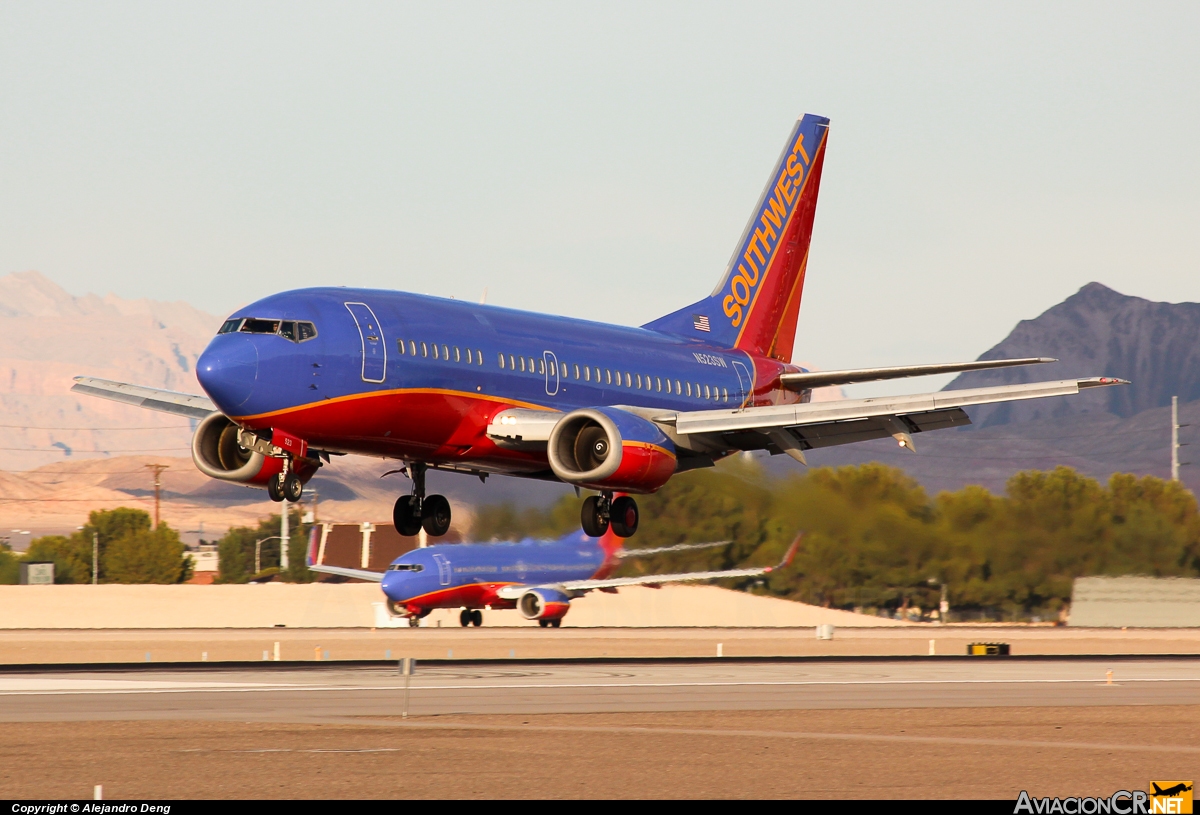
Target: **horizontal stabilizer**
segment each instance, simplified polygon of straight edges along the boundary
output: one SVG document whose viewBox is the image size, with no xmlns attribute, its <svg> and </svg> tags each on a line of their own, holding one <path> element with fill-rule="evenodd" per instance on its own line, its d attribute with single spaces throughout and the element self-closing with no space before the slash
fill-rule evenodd
<svg viewBox="0 0 1200 815">
<path fill-rule="evenodd" d="M 311 571 L 344 577 L 357 579 L 374 582 L 381 582 L 385 573 L 364 570 L 323 565 L 312 565 L 308 567 Z"/>
<path fill-rule="evenodd" d="M 1058 360 L 1051 358 L 1024 358 L 1020 359 L 995 360 L 857 369 L 815 372 L 785 373 L 779 377 L 784 387 L 796 391 L 822 387 L 846 385 L 866 382 L 1009 367 L 1054 362 Z"/>
<path fill-rule="evenodd" d="M 80 376 L 74 378 L 75 384 L 71 387 L 72 391 L 154 410 L 186 416 L 195 419 L 203 419 L 218 409 L 206 396 L 195 395 L 123 383 L 101 379 Z"/>
</svg>

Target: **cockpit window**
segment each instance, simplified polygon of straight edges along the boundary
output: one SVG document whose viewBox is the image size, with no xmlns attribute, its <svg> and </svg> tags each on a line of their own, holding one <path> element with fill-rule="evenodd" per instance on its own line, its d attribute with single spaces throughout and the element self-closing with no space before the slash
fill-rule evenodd
<svg viewBox="0 0 1200 815">
<path fill-rule="evenodd" d="M 274 320 L 254 318 L 228 319 L 222 326 L 218 333 L 223 334 L 239 332 L 257 334 L 276 334 L 290 341 L 299 343 L 317 337 L 317 330 L 314 323 L 285 320 Z"/>
<path fill-rule="evenodd" d="M 389 567 L 389 571 L 397 571 L 420 572 L 425 568 L 420 564 L 405 564 L 399 563 L 397 564 L 393 564 Z"/>
<path fill-rule="evenodd" d="M 273 334 L 277 333 L 281 322 L 277 320 L 269 320 L 252 318 L 248 318 L 243 323 L 240 330 L 242 333 L 265 334 Z"/>
</svg>

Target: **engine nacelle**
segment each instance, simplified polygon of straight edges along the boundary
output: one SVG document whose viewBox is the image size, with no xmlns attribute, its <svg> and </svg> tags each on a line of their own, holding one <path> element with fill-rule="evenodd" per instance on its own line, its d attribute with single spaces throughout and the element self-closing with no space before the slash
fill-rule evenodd
<svg viewBox="0 0 1200 815">
<path fill-rule="evenodd" d="M 212 478 L 255 486 L 265 486 L 268 480 L 283 471 L 284 459 L 244 448 L 239 442 L 240 427 L 223 414 L 213 413 L 201 421 L 194 434 L 192 442 L 192 456 L 195 466 L 204 474 Z M 293 460 L 293 469 L 305 484 L 320 466 L 308 458 L 298 457 Z"/>
<path fill-rule="evenodd" d="M 523 617 L 530 620 L 559 620 L 568 612 L 570 605 L 570 597 L 558 590 L 545 588 L 533 588 L 522 594 L 517 601 L 517 608 Z"/>
<path fill-rule="evenodd" d="M 676 458 L 674 444 L 654 423 L 620 409 L 604 407 L 581 409 L 569 413 L 557 422 L 550 434 L 547 449 L 548 460 L 555 475 L 564 482 L 594 489 L 616 490 L 635 493 L 651 493 L 662 487 L 676 470 Z"/>
</svg>

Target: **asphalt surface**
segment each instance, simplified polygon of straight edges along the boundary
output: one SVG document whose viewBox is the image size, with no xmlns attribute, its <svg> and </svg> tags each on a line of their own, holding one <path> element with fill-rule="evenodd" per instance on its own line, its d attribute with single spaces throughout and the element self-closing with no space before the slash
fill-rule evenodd
<svg viewBox="0 0 1200 815">
<path fill-rule="evenodd" d="M 1200 659 L 1032 659 L 928 660 L 850 662 L 723 662 L 719 660 L 673 663 L 419 665 L 408 692 L 408 712 L 415 717 L 457 714 L 553 714 L 687 711 L 1129 706 L 1200 704 Z M 231 669 L 217 666 L 184 669 L 154 668 L 0 673 L 0 722 L 181 720 L 314 722 L 400 716 L 404 711 L 404 680 L 393 667 L 272 667 Z"/>
</svg>

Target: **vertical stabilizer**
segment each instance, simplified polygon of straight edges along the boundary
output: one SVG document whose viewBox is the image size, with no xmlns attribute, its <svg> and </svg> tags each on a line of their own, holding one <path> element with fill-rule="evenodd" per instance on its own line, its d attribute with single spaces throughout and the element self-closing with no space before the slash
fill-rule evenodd
<svg viewBox="0 0 1200 815">
<path fill-rule="evenodd" d="M 648 329 L 693 338 L 790 362 L 809 250 L 829 122 L 827 118 L 806 114 L 797 122 L 770 177 L 726 271 L 716 289 L 708 298 L 643 326 Z"/>
</svg>

